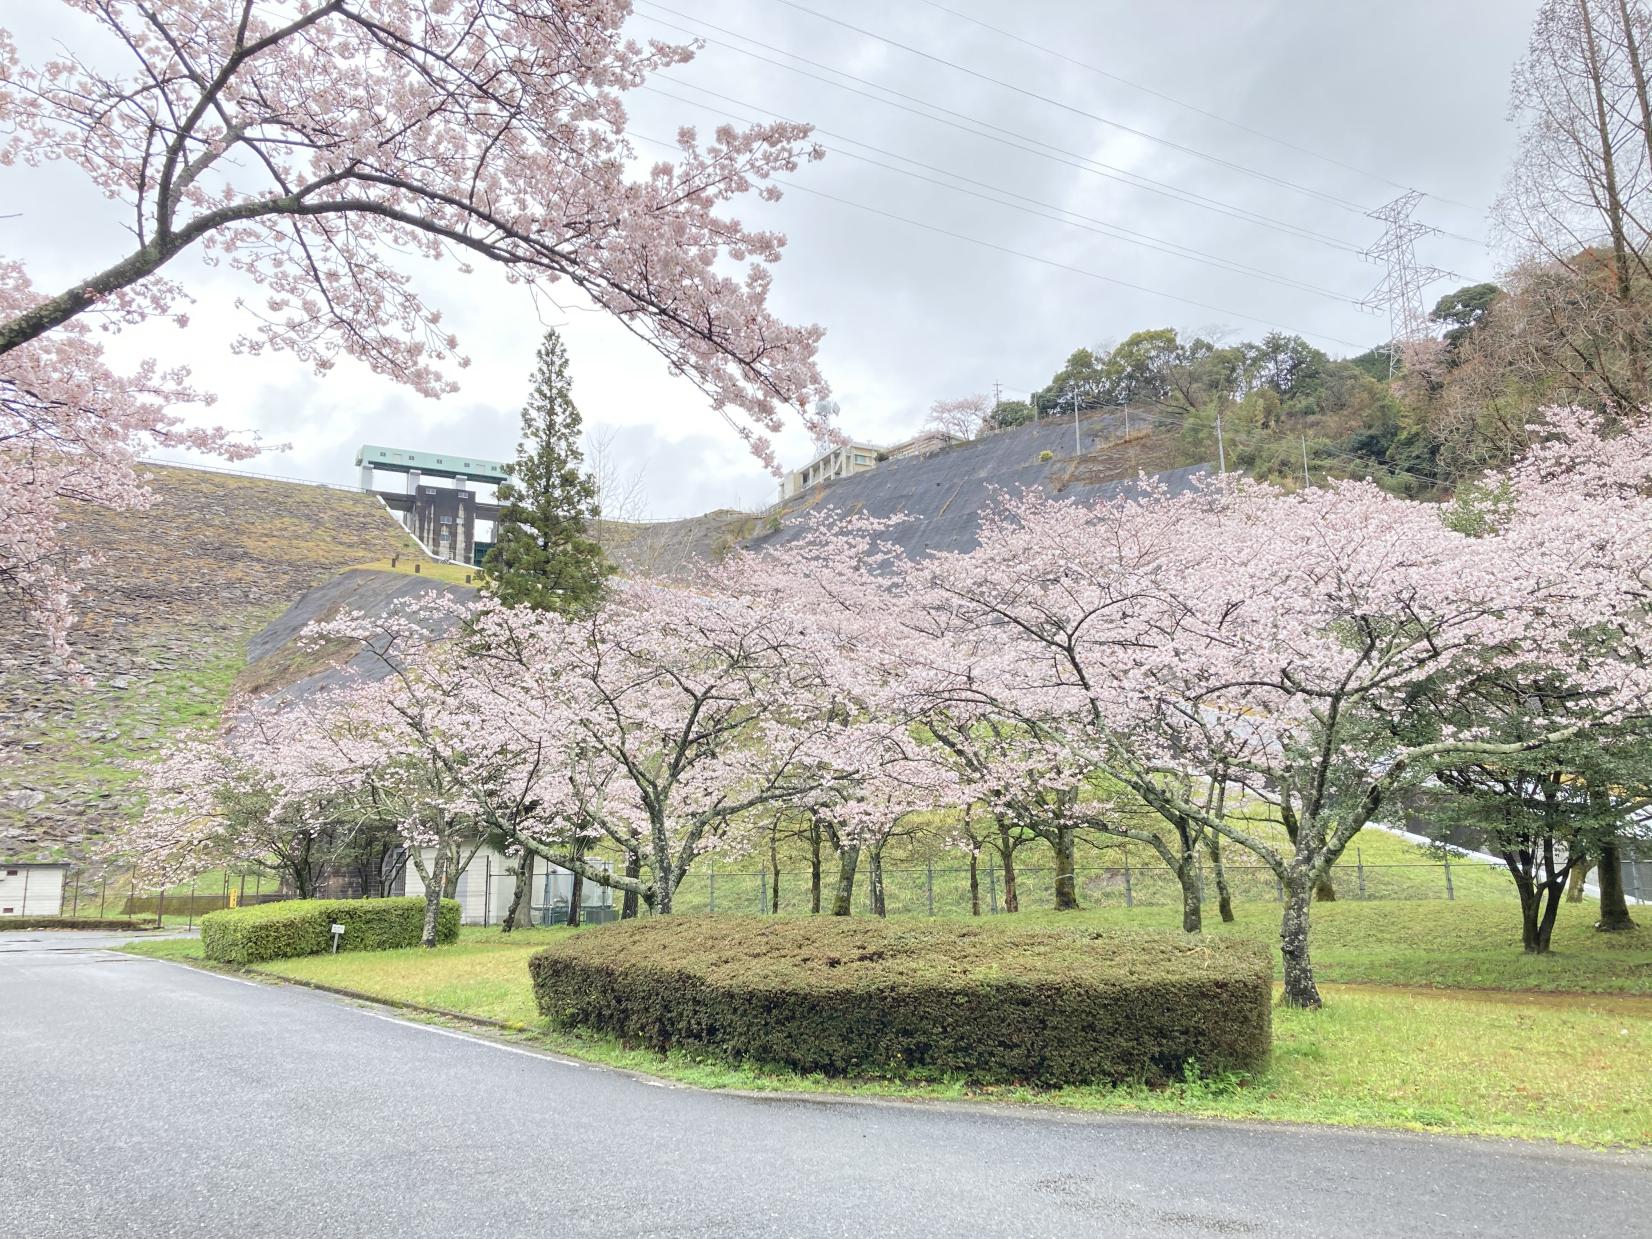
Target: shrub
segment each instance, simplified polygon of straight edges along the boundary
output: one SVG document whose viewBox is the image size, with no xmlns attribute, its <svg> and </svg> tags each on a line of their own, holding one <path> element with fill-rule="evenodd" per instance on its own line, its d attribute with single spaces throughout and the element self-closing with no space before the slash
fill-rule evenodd
<svg viewBox="0 0 1652 1239">
<path fill-rule="evenodd" d="M 592 928 L 535 954 L 530 965 L 538 1008 L 555 1022 L 601 1030 L 660 1051 L 680 1046 L 803 1072 L 1062 1084 L 1183 1080 L 1189 1068 L 1206 1076 L 1254 1071 L 1265 1065 L 1270 1045 L 1272 963 L 1259 946 L 1236 940 L 1004 924 L 829 918 L 759 919 L 676 917 Z"/>
<path fill-rule="evenodd" d="M 0 932 L 16 930 L 53 929 L 149 930 L 155 928 L 154 918 L 109 917 L 105 918 L 86 916 L 32 915 L 28 916 L 0 916 Z"/>
<path fill-rule="evenodd" d="M 331 926 L 335 922 L 345 926 L 339 950 L 382 950 L 420 945 L 423 930 L 424 900 L 418 897 L 346 900 L 291 900 L 212 912 L 202 918 L 202 952 L 207 959 L 244 965 L 272 959 L 321 953 L 332 949 Z M 453 942 L 458 936 L 460 908 L 455 900 L 442 900 L 438 915 L 437 942 Z"/>
</svg>

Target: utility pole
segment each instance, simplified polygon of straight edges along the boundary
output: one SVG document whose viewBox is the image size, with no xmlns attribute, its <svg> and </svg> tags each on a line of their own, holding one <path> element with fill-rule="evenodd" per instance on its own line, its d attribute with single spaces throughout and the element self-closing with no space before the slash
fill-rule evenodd
<svg viewBox="0 0 1652 1239">
<path fill-rule="evenodd" d="M 1072 392 L 1075 441 L 1075 458 L 1081 454 L 1081 448 L 1079 426 L 1079 395 L 1076 388 Z"/>
<path fill-rule="evenodd" d="M 1309 476 L 1308 453 L 1306 442 L 1305 431 L 1302 431 L 1301 438 L 1304 482 L 1305 488 L 1311 488 L 1312 484 Z"/>
<path fill-rule="evenodd" d="M 1225 444 L 1223 432 L 1221 408 L 1219 402 L 1215 409 L 1215 427 L 1218 440 L 1219 473 L 1224 475 L 1226 471 L 1225 460 Z"/>
</svg>

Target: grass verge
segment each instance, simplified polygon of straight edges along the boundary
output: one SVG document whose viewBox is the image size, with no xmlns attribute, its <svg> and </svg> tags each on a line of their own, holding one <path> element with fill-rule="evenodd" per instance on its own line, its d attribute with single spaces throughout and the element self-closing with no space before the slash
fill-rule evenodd
<svg viewBox="0 0 1652 1239">
<path fill-rule="evenodd" d="M 568 929 L 521 930 L 509 935 L 467 927 L 452 946 L 273 961 L 257 972 L 495 1021 L 525 1042 L 572 1056 L 707 1088 L 1041 1104 L 1095 1112 L 1139 1112 L 1392 1128 L 1561 1142 L 1587 1146 L 1652 1146 L 1652 1001 L 1614 993 L 1476 992 L 1328 984 L 1323 1012 L 1275 1009 L 1273 1057 L 1268 1069 L 1252 1078 L 1190 1076 L 1165 1088 L 1087 1086 L 1058 1089 L 853 1081 L 735 1066 L 678 1051 L 662 1056 L 625 1046 L 611 1038 L 547 1026 L 535 1010 L 527 964 L 530 954 Z M 134 943 L 128 950 L 155 957 L 198 962 L 198 940 Z M 1591 966 L 1575 973 L 1584 984 L 1600 980 Z M 1535 979 L 1551 984 L 1569 974 L 1559 972 Z M 1327 940 L 1321 958 L 1339 954 Z"/>
</svg>

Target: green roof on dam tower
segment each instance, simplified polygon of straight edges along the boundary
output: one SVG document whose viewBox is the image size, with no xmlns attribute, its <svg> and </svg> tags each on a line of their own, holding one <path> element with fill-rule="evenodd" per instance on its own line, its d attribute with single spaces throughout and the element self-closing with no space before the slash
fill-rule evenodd
<svg viewBox="0 0 1652 1239">
<path fill-rule="evenodd" d="M 365 444 L 358 449 L 355 461 L 364 471 L 379 470 L 406 473 L 417 473 L 424 477 L 461 478 L 472 481 L 495 484 L 505 479 L 507 466 L 501 462 L 448 453 L 436 453 Z M 364 482 L 363 489 L 372 489 L 370 483 Z"/>
</svg>

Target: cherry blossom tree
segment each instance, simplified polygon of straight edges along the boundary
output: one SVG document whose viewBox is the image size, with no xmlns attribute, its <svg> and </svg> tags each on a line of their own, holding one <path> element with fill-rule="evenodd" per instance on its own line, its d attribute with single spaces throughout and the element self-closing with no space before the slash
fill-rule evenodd
<svg viewBox="0 0 1652 1239">
<path fill-rule="evenodd" d="M 926 422 L 927 427 L 958 439 L 968 440 L 979 437 L 993 412 L 993 403 L 990 397 L 977 393 L 960 397 L 938 399 L 932 403 Z"/>
<path fill-rule="evenodd" d="M 429 263 L 492 264 L 539 294 L 569 285 L 658 351 L 671 369 L 697 385 L 772 467 L 769 439 L 791 408 L 811 430 L 823 428 L 813 402 L 825 389 L 813 361 L 821 329 L 780 324 L 765 304 L 785 238 L 734 220 L 723 208 L 741 195 L 779 196 L 772 178 L 820 155 L 805 126 L 789 122 L 718 130 L 707 144 L 683 128 L 676 155 L 635 176 L 623 97 L 655 72 L 690 60 L 692 48 L 626 38 L 627 0 L 172 0 L 62 0 L 104 35 L 39 65 L 20 64 L 13 41 L 0 31 L 0 163 L 71 163 L 126 213 L 133 245 L 61 289 L 36 292 L 15 260 L 0 269 L 0 485 L 9 519 L 0 539 L 0 580 L 25 593 L 61 653 L 69 603 L 63 568 L 53 566 L 55 503 L 66 497 L 125 507 L 141 502 L 131 459 L 155 440 L 229 451 L 222 435 L 184 431 L 168 408 L 191 397 L 178 375 L 147 365 L 128 377 L 111 374 L 81 322 L 114 331 L 153 319 L 186 322 L 187 294 L 168 266 L 188 251 L 239 274 L 254 292 L 241 303 L 253 322 L 235 347 L 244 354 L 284 351 L 324 372 L 345 355 L 432 398 L 452 390 L 465 356 L 415 278 Z"/>
<path fill-rule="evenodd" d="M 804 759 L 819 686 L 820 651 L 805 624 L 738 597 L 633 580 L 616 586 L 603 608 L 573 620 L 499 607 L 478 614 L 468 635 L 476 725 L 504 732 L 495 750 L 515 750 L 518 783 L 532 770 L 544 771 L 521 801 L 532 809 L 517 821 L 491 821 L 541 857 L 599 883 L 637 894 L 658 914 L 671 914 L 675 891 L 696 860 L 711 850 L 743 846 L 741 834 L 761 813 L 805 795 L 815 778 Z M 647 873 L 615 874 L 583 855 L 579 844 L 601 841 L 636 855 Z"/>
<path fill-rule="evenodd" d="M 1555 420 L 1549 444 L 1511 476 L 1512 516 L 1493 536 L 1471 537 L 1449 528 L 1437 509 L 1392 498 L 1366 483 L 1292 494 L 1228 479 L 1178 499 L 1152 489 L 1117 503 L 1088 507 L 1030 495 L 1009 502 L 983 529 L 982 550 L 973 564 L 940 564 L 936 581 L 957 619 L 972 632 L 992 628 L 999 659 L 976 670 L 984 697 L 1061 739 L 1172 821 L 1219 833 L 1256 852 L 1277 874 L 1286 891 L 1281 937 L 1287 1003 L 1318 1006 L 1308 948 L 1310 894 L 1353 838 L 1406 782 L 1424 778 L 1436 763 L 1518 753 L 1561 742 L 1640 706 L 1650 687 L 1643 659 L 1651 508 L 1640 495 L 1652 457 L 1633 435 L 1608 441 L 1578 414 Z M 1472 726 L 1425 731 L 1418 703 L 1425 693 L 1470 696 L 1522 665 L 1565 671 L 1577 693 L 1563 713 L 1535 702 L 1521 739 L 1490 738 Z M 1205 792 L 1219 778 L 1243 800 L 1244 813 L 1213 814 Z M 1255 824 L 1258 817 L 1279 826 L 1289 842 L 1282 847 Z"/>
<path fill-rule="evenodd" d="M 145 808 L 135 823 L 109 841 L 109 854 L 131 862 L 139 875 L 158 886 L 170 886 L 216 868 L 233 865 L 256 866 L 278 875 L 301 898 L 312 898 L 327 875 L 350 853 L 356 833 L 336 794 L 297 795 L 278 782 L 276 755 L 309 748 L 315 735 L 310 720 L 297 711 L 254 709 L 242 712 L 236 726 L 223 734 L 186 738 L 144 776 Z M 312 750 L 306 764 L 319 756 Z"/>
</svg>

